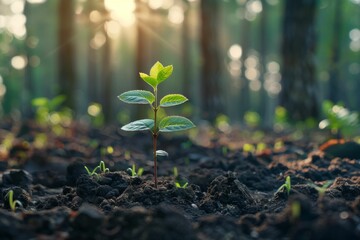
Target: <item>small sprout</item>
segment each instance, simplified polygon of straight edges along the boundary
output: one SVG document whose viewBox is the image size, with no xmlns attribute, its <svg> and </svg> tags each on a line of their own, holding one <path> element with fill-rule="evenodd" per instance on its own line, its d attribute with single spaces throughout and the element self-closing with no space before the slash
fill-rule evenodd
<svg viewBox="0 0 360 240">
<path fill-rule="evenodd" d="M 159 152 L 157 150 L 157 141 L 158 137 L 161 132 L 171 132 L 187 130 L 196 126 L 187 118 L 180 116 L 174 116 L 160 117 L 159 111 L 164 108 L 175 106 L 182 104 L 188 100 L 186 97 L 180 94 L 169 94 L 159 99 L 158 94 L 158 85 L 167 79 L 172 75 L 173 69 L 173 65 L 163 66 L 160 62 L 156 62 L 151 68 L 149 74 L 140 73 L 140 78 L 152 87 L 153 92 L 142 90 L 133 90 L 125 92 L 117 97 L 122 101 L 131 104 L 144 104 L 150 106 L 153 117 L 149 119 L 143 119 L 132 122 L 125 125 L 121 129 L 125 131 L 150 131 L 152 136 L 153 144 L 154 179 L 155 187 L 158 188 L 157 177 L 157 156 L 159 156 Z M 160 154 L 164 154 L 162 151 Z"/>
<path fill-rule="evenodd" d="M 86 170 L 89 176 L 98 175 L 97 171 L 100 171 L 100 173 L 106 173 L 110 171 L 109 168 L 106 168 L 104 161 L 100 161 L 99 165 L 97 166 L 96 166 L 91 172 L 87 166 L 84 166 L 84 167 Z"/>
<path fill-rule="evenodd" d="M 91 172 L 87 166 L 84 166 L 84 167 L 86 170 L 89 176 L 97 175 L 96 171 L 100 169 L 100 166 L 96 166 Z"/>
<path fill-rule="evenodd" d="M 99 165 L 101 173 L 105 173 L 110 172 L 109 168 L 106 168 L 104 161 L 100 161 L 100 164 Z"/>
<path fill-rule="evenodd" d="M 138 176 L 138 177 L 142 176 L 144 170 L 143 168 L 139 168 L 137 172 L 136 169 L 136 165 L 134 164 L 133 163 L 132 168 L 128 168 L 127 171 L 130 172 L 131 176 L 134 177 Z"/>
<path fill-rule="evenodd" d="M 287 176 L 284 184 L 280 186 L 278 190 L 275 193 L 275 195 L 280 192 L 284 192 L 282 191 L 286 190 L 288 196 L 290 194 L 291 188 L 291 181 L 290 176 Z"/>
<path fill-rule="evenodd" d="M 333 180 L 329 180 L 325 182 L 321 187 L 314 184 L 315 183 L 309 182 L 308 185 L 314 188 L 318 191 L 318 195 L 319 199 L 322 199 L 324 197 L 325 193 L 328 188 L 333 182 Z"/>
<path fill-rule="evenodd" d="M 8 197 L 9 205 L 12 212 L 13 210 L 13 213 L 16 209 L 16 205 L 17 205 L 22 208 L 23 208 L 23 207 L 22 203 L 18 200 L 14 200 L 13 196 L 14 194 L 13 190 L 9 190 L 7 194 L 6 193 L 5 198 Z"/>
<path fill-rule="evenodd" d="M 188 186 L 188 182 L 184 183 L 183 185 L 179 182 L 175 182 L 176 189 L 177 188 L 186 188 Z"/>
</svg>

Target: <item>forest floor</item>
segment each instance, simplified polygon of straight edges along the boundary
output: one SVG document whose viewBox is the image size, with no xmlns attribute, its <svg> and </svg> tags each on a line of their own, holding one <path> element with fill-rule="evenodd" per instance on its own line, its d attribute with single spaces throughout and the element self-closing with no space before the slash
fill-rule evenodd
<svg viewBox="0 0 360 240">
<path fill-rule="evenodd" d="M 61 136 L 32 122 L 17 123 L 4 121 L 0 127 L 0 169 L 1 173 L 0 224 L 0 239 L 157 239 L 198 239 L 202 240 L 217 239 L 225 240 L 236 239 L 360 239 L 360 157 L 359 144 L 353 142 L 335 145 L 335 149 L 320 151 L 319 146 L 326 137 L 318 133 L 278 133 L 227 129 L 226 133 L 201 125 L 190 138 L 178 135 L 160 135 L 158 147 L 168 152 L 169 156 L 158 159 L 159 187 L 154 187 L 151 137 L 148 133 L 126 134 L 114 126 L 99 129 L 89 128 L 77 123 L 65 129 Z M 89 177 L 83 165 L 91 169 L 98 165 L 101 159 L 111 171 Z M 11 212 L 7 193 L 12 189 L 14 193 L 14 198 L 24 205 Z M 132 164 L 145 169 L 142 177 L 131 177 L 127 170 Z M 292 189 L 276 191 L 285 183 L 286 176 L 290 176 Z M 177 188 L 174 182 L 189 183 L 186 188 Z M 178 168 L 178 176 L 174 176 L 174 167 Z M 325 183 L 328 187 L 321 188 Z"/>
</svg>

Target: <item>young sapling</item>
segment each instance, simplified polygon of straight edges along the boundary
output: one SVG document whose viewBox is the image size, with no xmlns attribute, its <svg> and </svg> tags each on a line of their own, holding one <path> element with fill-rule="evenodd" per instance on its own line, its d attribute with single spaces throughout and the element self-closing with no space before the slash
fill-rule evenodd
<svg viewBox="0 0 360 240">
<path fill-rule="evenodd" d="M 125 92 L 117 97 L 122 101 L 131 104 L 144 104 L 149 105 L 153 113 L 153 118 L 149 119 L 143 119 L 132 122 L 123 126 L 121 129 L 125 131 L 144 131 L 148 130 L 152 133 L 153 147 L 154 177 L 155 186 L 157 189 L 158 184 L 157 177 L 157 156 L 167 156 L 167 153 L 163 150 L 157 150 L 157 140 L 160 132 L 172 132 L 186 130 L 196 126 L 187 118 L 180 116 L 167 116 L 159 120 L 157 114 L 160 108 L 164 108 L 179 105 L 189 100 L 184 96 L 180 94 L 171 94 L 165 95 L 159 102 L 158 93 L 158 85 L 170 77 L 173 71 L 173 65 L 163 66 L 160 62 L 156 62 L 150 69 L 150 74 L 140 73 L 140 78 L 152 87 L 153 92 L 142 90 L 133 90 Z"/>
<path fill-rule="evenodd" d="M 136 165 L 134 164 L 133 163 L 132 168 L 128 168 L 127 171 L 131 173 L 129 174 L 133 177 L 139 176 L 138 177 L 142 176 L 144 169 L 140 167 L 137 172 L 136 169 Z"/>
<path fill-rule="evenodd" d="M 5 195 L 5 199 L 7 196 L 9 203 L 10 208 L 13 213 L 16 209 L 17 204 L 19 207 L 23 208 L 23 207 L 22 203 L 18 200 L 14 200 L 14 192 L 13 190 L 9 190 L 7 194 Z"/>
<path fill-rule="evenodd" d="M 279 187 L 278 189 L 275 193 L 275 195 L 279 192 L 281 192 L 285 190 L 286 190 L 288 196 L 290 194 L 291 188 L 291 181 L 290 176 L 287 176 L 284 184 Z"/>
</svg>

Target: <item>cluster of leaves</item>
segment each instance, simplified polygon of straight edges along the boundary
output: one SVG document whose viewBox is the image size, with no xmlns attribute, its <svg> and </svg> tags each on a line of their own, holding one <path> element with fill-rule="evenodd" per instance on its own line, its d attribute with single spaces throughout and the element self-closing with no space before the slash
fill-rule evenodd
<svg viewBox="0 0 360 240">
<path fill-rule="evenodd" d="M 35 119 L 39 124 L 44 125 L 51 126 L 54 133 L 61 135 L 63 132 L 63 126 L 69 126 L 73 118 L 71 109 L 65 107 L 61 107 L 61 106 L 67 98 L 63 94 L 50 99 L 43 97 L 35 98 L 32 100 L 32 104 L 35 109 Z"/>
<path fill-rule="evenodd" d="M 125 92 L 118 96 L 121 101 L 132 104 L 148 104 L 154 112 L 158 112 L 159 108 L 164 108 L 179 105 L 189 100 L 184 96 L 180 94 L 169 94 L 163 97 L 158 104 L 157 93 L 157 89 L 158 85 L 168 78 L 173 73 L 173 66 L 171 65 L 164 67 L 159 61 L 150 69 L 150 75 L 144 73 L 140 73 L 140 77 L 153 88 L 153 92 L 142 90 L 133 90 Z M 157 134 L 159 132 L 171 132 L 185 130 L 195 127 L 195 125 L 187 118 L 179 116 L 167 116 L 158 123 L 153 119 L 143 119 L 132 122 L 122 127 L 122 130 L 129 131 L 137 131 L 150 130 L 153 134 Z"/>
<path fill-rule="evenodd" d="M 359 116 L 357 112 L 353 112 L 344 107 L 342 104 L 334 104 L 330 101 L 324 101 L 322 106 L 324 114 L 326 118 L 319 123 L 319 128 L 322 129 L 328 128 L 337 138 L 342 138 L 343 136 L 347 136 L 351 134 L 359 128 Z"/>
</svg>

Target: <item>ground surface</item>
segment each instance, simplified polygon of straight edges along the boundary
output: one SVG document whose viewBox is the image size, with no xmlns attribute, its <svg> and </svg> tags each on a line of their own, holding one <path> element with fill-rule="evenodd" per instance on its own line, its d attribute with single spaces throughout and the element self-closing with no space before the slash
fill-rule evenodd
<svg viewBox="0 0 360 240">
<path fill-rule="evenodd" d="M 227 129 L 225 133 L 200 126 L 192 140 L 182 136 L 162 136 L 159 140 L 159 148 L 167 151 L 170 156 L 158 159 L 159 186 L 156 190 L 153 181 L 152 144 L 149 134 L 124 135 L 117 127 L 109 127 L 101 130 L 88 128 L 76 123 L 58 136 L 48 129 L 33 123 L 15 124 L 11 122 L 3 122 L 0 127 L 0 169 L 1 173 L 0 224 L 0 239 L 202 239 L 360 239 L 360 168 L 359 145 L 351 142 L 350 147 L 341 145 L 326 149 L 327 153 L 319 150 L 320 138 L 311 137 L 306 133 L 296 137 L 285 134 L 267 133 L 258 139 L 259 132 L 240 132 L 234 129 Z M 84 165 L 92 169 L 99 164 L 100 159 L 104 161 L 110 172 L 91 177 L 86 173 Z M 21 201 L 24 206 L 11 213 L 6 194 L 11 188 L 14 192 L 14 199 Z M 131 177 L 126 170 L 134 164 L 145 169 L 142 177 Z M 285 181 L 286 176 L 291 176 L 291 192 L 277 190 Z M 329 187 L 321 193 L 310 182 L 321 186 L 329 180 L 333 180 Z M 189 182 L 186 188 L 175 188 L 175 180 L 182 184 Z M 179 174 L 175 179 L 172 168 L 177 167 Z M 247 144 L 244 152 L 243 145 Z"/>
</svg>

